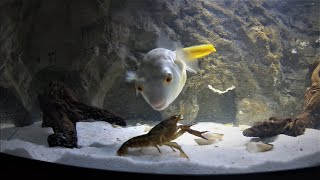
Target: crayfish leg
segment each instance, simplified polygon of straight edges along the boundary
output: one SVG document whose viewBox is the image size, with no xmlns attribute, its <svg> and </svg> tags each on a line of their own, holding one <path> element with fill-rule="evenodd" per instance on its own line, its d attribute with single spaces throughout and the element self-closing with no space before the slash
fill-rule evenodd
<svg viewBox="0 0 320 180">
<path fill-rule="evenodd" d="M 156 147 L 158 149 L 159 153 L 161 153 L 160 149 L 157 145 L 153 146 Z"/>
<path fill-rule="evenodd" d="M 181 130 L 180 130 L 177 132 L 172 140 L 176 139 L 182 135 L 186 132 L 188 131 L 183 129 Z"/>
<path fill-rule="evenodd" d="M 180 152 L 180 156 L 185 158 L 189 159 L 189 158 L 182 149 L 180 145 L 179 145 L 175 142 L 168 142 L 163 145 L 165 145 L 169 146 L 169 147 L 178 149 Z"/>
<path fill-rule="evenodd" d="M 174 148 L 173 147 L 169 147 L 174 151 L 175 152 Z"/>
</svg>

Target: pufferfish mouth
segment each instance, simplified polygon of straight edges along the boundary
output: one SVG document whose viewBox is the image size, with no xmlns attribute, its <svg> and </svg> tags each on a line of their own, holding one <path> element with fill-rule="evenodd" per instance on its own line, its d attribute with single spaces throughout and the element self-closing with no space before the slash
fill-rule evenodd
<svg viewBox="0 0 320 180">
<path fill-rule="evenodd" d="M 145 96 L 145 94 L 142 94 L 145 99 L 147 102 L 154 110 L 159 111 L 163 110 L 169 105 L 168 102 L 167 98 L 159 95 L 158 96 L 154 96 L 150 97 L 149 96 Z"/>
<path fill-rule="evenodd" d="M 167 107 L 166 103 L 160 103 L 156 104 L 153 104 L 151 105 L 153 109 L 159 111 L 163 110 Z"/>
</svg>

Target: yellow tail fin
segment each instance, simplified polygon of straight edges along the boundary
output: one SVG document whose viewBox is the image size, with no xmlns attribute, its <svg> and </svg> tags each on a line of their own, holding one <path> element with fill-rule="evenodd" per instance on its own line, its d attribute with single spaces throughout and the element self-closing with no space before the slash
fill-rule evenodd
<svg viewBox="0 0 320 180">
<path fill-rule="evenodd" d="M 185 48 L 183 48 L 183 50 L 186 55 L 187 59 L 191 60 L 194 59 L 201 58 L 212 53 L 216 52 L 216 51 L 215 47 L 211 44 L 201 44 L 203 45 L 198 45 Z"/>
</svg>

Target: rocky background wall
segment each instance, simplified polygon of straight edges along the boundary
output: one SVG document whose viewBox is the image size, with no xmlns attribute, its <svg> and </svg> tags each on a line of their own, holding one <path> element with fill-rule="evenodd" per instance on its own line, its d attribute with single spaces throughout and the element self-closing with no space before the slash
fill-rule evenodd
<svg viewBox="0 0 320 180">
<path fill-rule="evenodd" d="M 0 118 L 2 123 L 14 122 L 18 126 L 26 125 L 41 119 L 37 98 L 38 93 L 47 90 L 50 80 L 59 80 L 67 84 L 78 96 L 82 101 L 90 105 L 105 108 L 118 113 L 130 120 L 139 119 L 158 121 L 169 115 L 180 112 L 182 107 L 188 122 L 205 121 L 244 124 L 249 124 L 273 116 L 294 116 L 302 110 L 305 89 L 310 85 L 309 72 L 312 63 L 320 59 L 320 0 L 258 0 L 254 1 L 244 0 L 182 0 L 174 1 L 152 0 L 3 0 L 0 3 Z M 164 36 L 186 47 L 209 42 L 216 46 L 217 52 L 200 60 L 200 71 L 196 74 L 189 74 L 186 86 L 176 101 L 167 109 L 162 112 L 154 111 L 141 97 L 136 97 L 133 84 L 125 82 L 125 73 L 128 69 L 136 70 L 141 57 L 139 53 L 146 53 L 157 46 L 158 39 Z M 223 94 L 219 94 L 209 89 L 208 84 L 221 91 L 233 86 L 236 88 Z"/>
</svg>

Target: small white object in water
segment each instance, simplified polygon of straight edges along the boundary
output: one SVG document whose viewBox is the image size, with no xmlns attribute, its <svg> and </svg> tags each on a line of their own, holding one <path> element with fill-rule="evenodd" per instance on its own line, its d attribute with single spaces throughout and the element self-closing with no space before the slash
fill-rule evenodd
<svg viewBox="0 0 320 180">
<path fill-rule="evenodd" d="M 247 151 L 251 153 L 263 152 L 270 151 L 272 148 L 273 150 L 273 146 L 272 144 L 268 144 L 261 142 L 249 142 L 246 146 Z"/>
<path fill-rule="evenodd" d="M 278 78 L 276 77 L 274 77 L 274 82 L 273 86 L 276 86 L 276 82 L 277 84 Z M 280 82 L 279 81 L 279 83 L 280 83 Z"/>
<path fill-rule="evenodd" d="M 301 42 L 300 45 L 302 48 L 302 49 L 310 44 L 308 43 L 310 42 Z"/>
<path fill-rule="evenodd" d="M 294 49 L 296 48 L 292 49 L 291 53 L 293 54 L 297 54 L 298 53 L 296 49 Z"/>
<path fill-rule="evenodd" d="M 235 89 L 235 86 L 233 85 L 225 90 L 223 91 L 213 88 L 211 85 L 208 85 L 208 88 L 216 93 L 221 94 L 223 94 L 231 90 Z"/>
<path fill-rule="evenodd" d="M 209 140 L 207 140 L 202 138 L 194 139 L 197 144 L 200 145 L 210 145 L 220 141 L 222 141 L 224 135 L 222 134 L 217 133 L 213 133 L 207 132 L 208 133 L 204 133 L 203 136 Z"/>
</svg>

